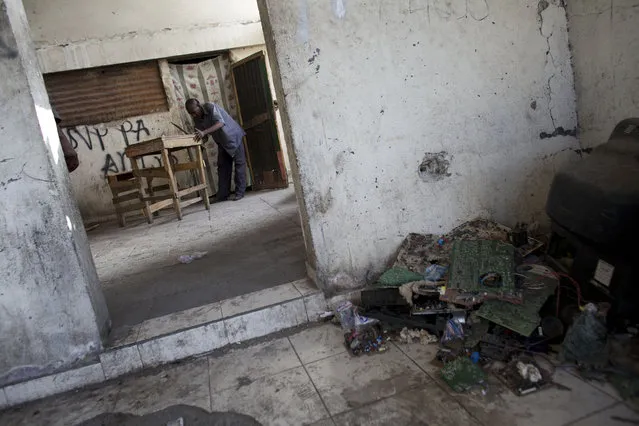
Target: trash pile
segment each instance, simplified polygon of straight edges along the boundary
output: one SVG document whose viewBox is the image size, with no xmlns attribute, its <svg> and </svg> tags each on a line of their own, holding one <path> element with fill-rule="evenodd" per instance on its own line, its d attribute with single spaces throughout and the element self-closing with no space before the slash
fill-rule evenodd
<svg viewBox="0 0 639 426">
<path fill-rule="evenodd" d="M 586 379 L 609 379 L 625 397 L 639 396 L 639 338 L 631 333 L 614 335 L 609 332 L 605 320 L 609 303 L 588 303 L 583 299 L 580 285 L 568 275 L 554 270 L 544 262 L 543 242 L 528 236 L 526 226 L 519 224 L 512 230 L 488 220 L 476 220 L 463 224 L 444 236 L 411 234 L 403 241 L 393 266 L 382 274 L 374 285 L 362 290 L 360 307 L 346 301 L 337 308 L 336 315 L 344 331 L 346 345 L 353 356 L 386 351 L 390 340 L 402 343 L 439 344 L 434 363 L 440 363 L 442 379 L 457 393 L 477 388 L 483 393 L 487 392 L 486 376 L 489 371 L 517 395 L 522 396 L 553 386 L 568 389 L 552 381 L 553 371 L 565 364 L 577 365 Z"/>
</svg>

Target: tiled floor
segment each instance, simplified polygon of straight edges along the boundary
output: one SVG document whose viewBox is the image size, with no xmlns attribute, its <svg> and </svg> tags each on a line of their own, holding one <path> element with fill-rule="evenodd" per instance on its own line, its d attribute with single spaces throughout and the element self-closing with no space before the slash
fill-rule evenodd
<svg viewBox="0 0 639 426">
<path fill-rule="evenodd" d="M 104 291 L 114 328 L 138 324 L 145 320 L 219 301 L 306 277 L 303 237 L 293 187 L 283 190 L 248 193 L 242 201 L 212 204 L 210 214 L 199 204 L 186 208 L 183 220 L 179 222 L 172 211 L 166 210 L 150 225 L 140 220 L 131 220 L 124 230 L 115 224 L 103 224 L 88 234 L 95 263 Z M 207 250 L 206 256 L 189 264 L 178 263 L 178 255 Z"/>
<path fill-rule="evenodd" d="M 488 393 L 456 394 L 440 381 L 438 369 L 430 364 L 437 346 L 391 344 L 388 352 L 354 358 L 346 354 L 339 327 L 327 324 L 304 330 L 288 337 L 280 337 L 255 345 L 205 357 L 109 383 L 99 388 L 67 394 L 39 401 L 0 414 L 0 424 L 15 425 L 73 425 L 105 412 L 121 411 L 140 415 L 150 413 L 177 404 L 185 404 L 215 411 L 234 411 L 252 416 L 265 425 L 485 425 L 534 425 L 555 426 L 626 425 L 612 417 L 638 421 L 639 415 L 610 389 L 584 382 L 567 370 L 557 370 L 554 379 L 572 390 L 549 389 L 523 397 L 516 397 L 495 379 L 489 378 Z"/>
</svg>

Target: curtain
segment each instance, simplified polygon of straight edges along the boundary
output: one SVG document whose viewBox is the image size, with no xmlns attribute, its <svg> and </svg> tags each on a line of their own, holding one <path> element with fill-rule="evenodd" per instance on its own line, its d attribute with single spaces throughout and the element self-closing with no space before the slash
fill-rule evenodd
<svg viewBox="0 0 639 426">
<path fill-rule="evenodd" d="M 226 53 L 198 63 L 184 64 L 169 64 L 170 72 L 176 100 L 179 106 L 182 123 L 186 131 L 194 131 L 193 123 L 184 106 L 185 101 L 190 98 L 197 98 L 201 103 L 212 102 L 223 107 L 234 119 L 238 120 L 237 113 L 237 105 L 234 91 L 231 80 L 230 60 Z M 217 192 L 217 145 L 213 143 L 206 143 L 206 154 L 211 171 L 209 175 L 211 193 Z M 247 184 L 251 186 L 251 178 L 250 173 L 247 169 Z"/>
</svg>

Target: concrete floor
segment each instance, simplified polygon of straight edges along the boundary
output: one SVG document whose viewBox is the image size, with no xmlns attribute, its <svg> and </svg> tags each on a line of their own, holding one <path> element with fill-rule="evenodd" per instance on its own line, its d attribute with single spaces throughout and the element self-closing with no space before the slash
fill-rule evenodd
<svg viewBox="0 0 639 426">
<path fill-rule="evenodd" d="M 228 202 L 212 204 L 210 213 L 200 203 L 186 209 L 183 221 L 178 221 L 172 210 L 163 210 L 151 226 L 139 219 L 130 219 L 127 228 L 119 228 L 116 223 L 102 225 L 88 234 L 95 263 L 104 291 L 114 328 L 120 328 L 140 323 L 145 320 L 275 286 L 305 277 L 305 250 L 294 191 L 292 187 L 284 190 L 251 192 L 240 202 Z M 206 256 L 189 264 L 178 263 L 178 256 L 198 251 L 208 251 Z"/>
<path fill-rule="evenodd" d="M 431 364 L 439 345 L 431 345 L 390 343 L 387 352 L 352 358 L 345 350 L 340 328 L 330 323 L 295 332 L 287 337 L 277 336 L 250 346 L 220 353 L 109 382 L 99 387 L 54 397 L 0 413 L 0 425 L 74 425 L 105 413 L 119 412 L 146 415 L 181 403 L 214 412 L 235 412 L 251 416 L 264 425 L 445 425 L 574 426 L 623 425 L 611 417 L 616 416 L 636 422 L 639 418 L 635 405 L 625 404 L 610 386 L 582 381 L 573 371 L 564 368 L 555 370 L 554 380 L 572 390 L 548 389 L 522 397 L 515 396 L 493 377 L 489 375 L 487 392 L 455 393 L 441 380 L 438 367 Z"/>
</svg>

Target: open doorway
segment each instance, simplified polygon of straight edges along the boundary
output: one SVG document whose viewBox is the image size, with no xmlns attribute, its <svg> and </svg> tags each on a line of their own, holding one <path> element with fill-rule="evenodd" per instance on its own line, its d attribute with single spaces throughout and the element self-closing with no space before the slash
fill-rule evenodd
<svg viewBox="0 0 639 426">
<path fill-rule="evenodd" d="M 116 334 L 144 321 L 302 279 L 306 276 L 304 243 L 295 193 L 289 182 L 288 167 L 264 50 L 259 47 L 241 52 L 218 52 L 202 55 L 52 74 L 45 77 L 52 104 L 59 110 L 63 131 L 78 152 L 81 166 L 71 177 L 75 195 L 86 223 L 92 252 Z M 132 189 L 126 201 L 135 207 L 121 213 L 125 220 L 117 221 L 115 201 L 128 196 L 113 191 L 108 182 L 115 179 L 117 185 L 135 177 L 125 148 L 162 136 L 177 136 L 193 133 L 193 123 L 184 108 L 184 101 L 190 97 L 220 105 L 246 130 L 247 171 L 249 190 L 242 201 L 213 203 L 208 212 L 200 201 L 183 209 L 181 221 L 170 207 L 155 212 L 151 225 L 137 204 L 140 197 L 161 196 L 149 189 L 165 186 L 159 177 L 139 191 Z M 205 150 L 208 196 L 217 192 L 217 145 L 208 143 Z M 195 161 L 177 153 L 170 159 L 179 189 L 187 187 L 194 176 L 187 170 L 177 176 L 180 165 Z M 150 156 L 143 167 L 156 169 L 164 166 L 162 157 Z M 201 258 L 185 264 L 179 257 L 207 253 Z M 103 95 L 87 99 L 81 96 L 98 88 Z M 158 98 L 158 84 L 167 98 L 163 104 Z M 143 107 L 153 101 L 152 109 Z M 85 104 L 78 108 L 78 98 Z"/>
</svg>

